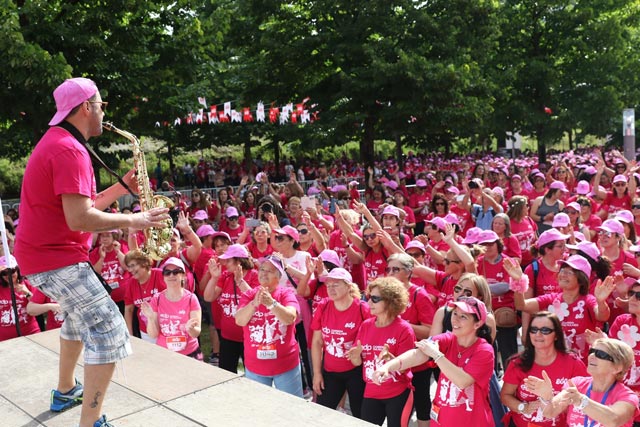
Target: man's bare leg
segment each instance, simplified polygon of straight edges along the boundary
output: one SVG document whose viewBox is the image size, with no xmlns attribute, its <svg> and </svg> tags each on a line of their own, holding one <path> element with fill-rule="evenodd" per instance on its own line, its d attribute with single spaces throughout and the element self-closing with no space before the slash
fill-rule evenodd
<svg viewBox="0 0 640 427">
<path fill-rule="evenodd" d="M 84 395 L 81 414 L 80 427 L 93 427 L 95 422 L 100 418 L 102 414 L 101 410 L 106 392 L 114 371 L 115 363 L 110 364 L 90 365 L 85 365 L 84 370 Z"/>
<path fill-rule="evenodd" d="M 75 387 L 75 370 L 78 360 L 83 348 L 83 345 L 81 341 L 73 341 L 60 338 L 59 376 L 58 385 L 57 390 L 64 394 Z"/>
</svg>

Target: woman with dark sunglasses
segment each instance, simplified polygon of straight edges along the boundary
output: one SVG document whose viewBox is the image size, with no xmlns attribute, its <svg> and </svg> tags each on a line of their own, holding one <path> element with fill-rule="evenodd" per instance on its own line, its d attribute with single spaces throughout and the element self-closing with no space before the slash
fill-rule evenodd
<svg viewBox="0 0 640 427">
<path fill-rule="evenodd" d="M 409 350 L 377 369 L 373 376 L 373 382 L 386 384 L 385 380 L 391 376 L 432 359 L 441 371 L 436 392 L 431 411 L 431 426 L 457 426 L 461 425 L 493 427 L 494 423 L 491 406 L 489 402 L 489 383 L 493 373 L 494 351 L 491 342 L 491 332 L 486 322 L 488 312 L 484 303 L 473 297 L 462 297 L 457 301 L 448 302 L 453 309 L 452 322 L 453 330 L 416 343 L 417 348 Z"/>
<path fill-rule="evenodd" d="M 311 221 L 310 216 L 307 212 L 303 212 L 301 216 L 301 221 L 296 225 L 299 235 L 299 250 L 302 251 L 307 252 L 314 258 L 318 256 L 326 247 L 325 239 L 313 222 Z"/>
<path fill-rule="evenodd" d="M 525 427 L 533 425 L 544 427 L 561 427 L 567 425 L 562 417 L 548 419 L 543 416 L 543 407 L 538 399 L 525 385 L 525 381 L 529 376 L 542 377 L 543 370 L 552 381 L 553 390 L 555 394 L 561 391 L 564 384 L 571 378 L 578 376 L 584 376 L 587 372 L 584 363 L 571 352 L 566 346 L 564 334 L 558 316 L 546 310 L 533 315 L 527 329 L 529 333 L 523 337 L 524 350 L 511 359 L 504 376 L 501 397 L 502 403 L 510 409 L 506 426 Z"/>
<path fill-rule="evenodd" d="M 368 289 L 368 299 L 370 312 L 373 317 L 364 321 L 357 334 L 356 343 L 346 354 L 353 366 L 362 366 L 362 375 L 365 382 L 364 397 L 361 410 L 362 419 L 381 426 L 386 418 L 388 427 L 407 427 L 413 402 L 411 375 L 408 369 L 404 368 L 390 374 L 387 381 L 382 382 L 373 378 L 374 372 L 390 359 L 413 348 L 415 341 L 415 335 L 410 324 L 401 318 L 400 314 L 405 310 L 409 301 L 409 296 L 404 286 L 397 279 L 390 277 L 383 277 L 370 282 Z"/>
<path fill-rule="evenodd" d="M 587 346 L 585 333 L 587 329 L 594 330 L 599 323 L 607 321 L 610 315 L 610 309 L 606 302 L 615 285 L 613 276 L 609 276 L 603 281 L 599 281 L 594 290 L 594 294 L 589 294 L 591 267 L 589 263 L 583 256 L 573 255 L 565 261 L 559 261 L 558 284 L 560 292 L 544 294 L 534 298 L 526 298 L 521 288 L 515 289 L 514 296 L 516 309 L 532 314 L 542 310 L 547 310 L 556 314 L 560 320 L 567 343 L 567 347 L 576 352 L 583 361 L 587 360 Z M 518 265 L 509 261 L 505 261 L 505 267 L 514 282 L 520 283 L 522 273 Z"/>
<path fill-rule="evenodd" d="M 543 371 L 543 378 L 531 376 L 525 380 L 525 385 L 530 392 L 538 396 L 543 409 L 543 415 L 547 418 L 553 418 L 566 412 L 567 426 L 608 427 L 632 426 L 634 417 L 638 412 L 638 397 L 633 391 L 623 384 L 623 378 L 633 363 L 634 353 L 629 345 L 617 339 L 602 338 L 595 341 L 588 353 L 587 373 L 591 376 L 579 376 L 571 378 L 565 383 L 561 392 L 555 394 L 551 378 Z"/>
<path fill-rule="evenodd" d="M 156 339 L 156 344 L 170 350 L 200 360 L 204 360 L 198 341 L 201 330 L 201 309 L 197 297 L 191 292 L 184 288 L 186 280 L 186 270 L 183 261 L 172 256 L 163 264 L 162 273 L 167 287 L 163 292 L 156 294 L 147 302 L 141 303 L 141 311 L 147 319 L 147 333 L 152 339 Z"/>
<path fill-rule="evenodd" d="M 15 317 L 11 300 L 11 288 L 9 282 L 9 274 L 11 278 L 14 287 L 21 335 L 24 336 L 40 332 L 40 328 L 35 317 L 28 314 L 27 309 L 29 301 L 35 290 L 21 275 L 15 259 L 12 255 L 0 257 L 0 302 L 0 312 L 3 314 L 0 317 L 0 341 L 6 340 L 17 337 Z M 8 265 L 13 266 L 8 269 Z"/>
</svg>

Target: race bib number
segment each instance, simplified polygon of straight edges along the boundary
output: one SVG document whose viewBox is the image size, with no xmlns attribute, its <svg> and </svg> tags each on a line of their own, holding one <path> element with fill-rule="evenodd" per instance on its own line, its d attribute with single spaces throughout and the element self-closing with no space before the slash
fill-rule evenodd
<svg viewBox="0 0 640 427">
<path fill-rule="evenodd" d="M 273 360 L 277 358 L 277 353 L 276 346 L 274 345 L 263 345 L 258 348 L 257 353 L 257 358 L 260 360 Z"/>
<path fill-rule="evenodd" d="M 430 414 L 430 419 L 436 421 L 434 422 L 438 422 L 439 411 L 440 409 L 437 405 L 433 404 L 432 405 L 432 406 Z"/>
<path fill-rule="evenodd" d="M 107 282 L 111 289 L 115 289 L 119 288 L 119 282 L 117 281 L 113 281 L 111 282 Z"/>
<path fill-rule="evenodd" d="M 168 349 L 172 351 L 177 352 L 181 351 L 185 349 L 187 345 L 187 338 L 184 336 L 174 336 L 170 337 L 166 337 L 166 344 Z"/>
</svg>

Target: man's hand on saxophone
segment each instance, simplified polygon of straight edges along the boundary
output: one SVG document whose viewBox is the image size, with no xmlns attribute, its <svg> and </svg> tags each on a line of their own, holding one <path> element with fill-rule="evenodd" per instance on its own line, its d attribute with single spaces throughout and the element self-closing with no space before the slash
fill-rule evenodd
<svg viewBox="0 0 640 427">
<path fill-rule="evenodd" d="M 165 221 L 170 218 L 169 209 L 162 207 L 158 207 L 156 208 L 152 208 L 146 211 L 132 214 L 132 223 L 130 228 L 137 229 L 147 229 L 153 227 L 165 227 Z"/>
</svg>

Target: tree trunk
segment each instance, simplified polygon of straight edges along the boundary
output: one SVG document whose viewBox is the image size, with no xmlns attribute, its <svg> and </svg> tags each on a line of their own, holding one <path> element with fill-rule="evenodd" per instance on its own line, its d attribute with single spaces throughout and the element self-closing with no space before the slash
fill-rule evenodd
<svg viewBox="0 0 640 427">
<path fill-rule="evenodd" d="M 395 152 L 396 162 L 398 163 L 400 170 L 404 170 L 404 163 L 402 159 L 403 154 L 402 147 L 402 141 L 400 135 L 396 132 L 395 139 L 396 144 L 395 147 Z"/>
<path fill-rule="evenodd" d="M 544 132 L 544 126 L 540 125 L 539 124 L 537 131 L 538 150 L 539 164 L 546 163 L 546 144 Z"/>
<path fill-rule="evenodd" d="M 364 121 L 364 126 L 363 135 L 360 144 L 360 159 L 364 166 L 365 176 L 365 182 L 368 182 L 369 175 L 367 171 L 369 166 L 373 167 L 375 157 L 374 148 L 374 132 L 375 118 L 369 114 Z"/>
</svg>

